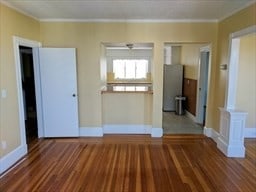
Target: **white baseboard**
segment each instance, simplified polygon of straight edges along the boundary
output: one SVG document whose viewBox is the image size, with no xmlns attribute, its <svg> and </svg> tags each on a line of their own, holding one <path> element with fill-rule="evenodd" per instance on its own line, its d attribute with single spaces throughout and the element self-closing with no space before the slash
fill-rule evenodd
<svg viewBox="0 0 256 192">
<path fill-rule="evenodd" d="M 103 133 L 106 134 L 151 134 L 152 125 L 137 125 L 131 124 L 133 125 L 125 124 L 107 124 L 103 126 Z"/>
<path fill-rule="evenodd" d="M 217 144 L 217 138 L 219 137 L 219 133 L 214 130 L 215 129 L 204 127 L 204 135 L 208 136 L 206 137 L 211 137 Z M 244 138 L 256 138 L 256 128 L 245 128 L 244 133 Z"/>
<path fill-rule="evenodd" d="M 204 128 L 203 132 L 205 136 L 210 137 L 211 137 L 212 133 L 212 128 L 210 128 L 204 127 Z"/>
<path fill-rule="evenodd" d="M 220 137 L 220 134 L 213 129 L 212 128 L 208 128 L 204 127 L 204 135 L 213 139 L 217 144 L 217 148 L 221 151 L 228 157 L 244 157 L 245 153 L 245 149 L 243 145 L 229 145 L 225 142 L 223 138 Z"/>
<path fill-rule="evenodd" d="M 109 134 L 151 134 L 153 138 L 154 137 L 162 137 L 163 133 L 161 132 L 163 132 L 162 128 L 153 128 L 152 129 L 150 125 L 104 125 L 103 128 L 99 127 L 80 127 L 80 137 L 102 137 L 104 133 Z M 220 134 L 213 129 L 211 128 L 204 127 L 204 133 L 207 137 L 211 137 L 217 144 L 217 139 L 219 135 Z M 247 138 L 256 138 L 256 128 L 245 128 L 244 137 Z"/>
<path fill-rule="evenodd" d="M 151 131 L 151 137 L 162 137 L 163 135 L 163 128 L 155 128 L 153 127 Z"/>
<path fill-rule="evenodd" d="M 214 130 L 215 129 L 204 127 L 204 135 L 211 138 L 217 143 L 218 137 L 219 137 L 219 133 Z"/>
<path fill-rule="evenodd" d="M 245 128 L 244 133 L 244 137 L 247 138 L 256 138 L 256 128 Z"/>
<path fill-rule="evenodd" d="M 152 137 L 162 137 L 163 135 L 163 129 L 161 128 L 152 128 L 152 126 L 150 125 L 137 125 L 131 124 L 133 125 L 125 124 L 105 124 L 107 125 L 103 125 L 103 127 L 80 127 L 80 132 L 79 136 L 82 137 L 101 137 L 105 134 L 151 134 Z"/>
<path fill-rule="evenodd" d="M 196 117 L 192 114 L 186 110 L 185 111 L 185 115 L 193 121 L 196 122 Z"/>
<path fill-rule="evenodd" d="M 1 158 L 0 159 L 0 174 L 2 174 L 4 172 L 12 166 L 20 159 L 25 155 L 27 154 L 27 145 L 23 145 L 18 147 L 17 148 Z"/>
<path fill-rule="evenodd" d="M 244 145 L 229 145 L 220 137 L 218 137 L 217 144 L 218 149 L 224 153 L 227 157 L 245 157 L 245 149 Z"/>
<path fill-rule="evenodd" d="M 228 157 L 244 157 L 245 153 L 245 149 L 244 146 L 240 145 L 230 145 L 228 146 L 226 142 L 220 137 L 220 134 L 213 129 L 204 127 L 204 135 L 211 138 L 217 143 L 217 147 Z M 244 138 L 256 138 L 256 128 L 245 128 L 244 134 Z"/>
<path fill-rule="evenodd" d="M 79 134 L 80 137 L 102 137 L 103 135 L 103 129 L 100 127 L 80 127 Z"/>
</svg>

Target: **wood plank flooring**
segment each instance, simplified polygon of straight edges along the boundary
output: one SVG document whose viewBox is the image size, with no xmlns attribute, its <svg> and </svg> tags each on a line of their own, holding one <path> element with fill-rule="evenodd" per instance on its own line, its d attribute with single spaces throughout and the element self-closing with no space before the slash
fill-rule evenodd
<svg viewBox="0 0 256 192">
<path fill-rule="evenodd" d="M 166 135 L 162 138 L 151 138 L 150 136 L 136 135 L 106 135 L 102 138 L 55 139 L 45 139 L 35 142 L 29 151 L 29 154 L 22 159 L 20 163 L 0 178 L 0 192 L 96 192 L 135 192 L 139 191 L 152 192 L 187 192 L 192 191 L 199 192 L 203 191 L 224 192 L 253 192 L 256 188 L 256 140 L 250 139 L 246 139 L 246 158 L 227 158 L 217 149 L 214 141 L 201 135 Z"/>
</svg>

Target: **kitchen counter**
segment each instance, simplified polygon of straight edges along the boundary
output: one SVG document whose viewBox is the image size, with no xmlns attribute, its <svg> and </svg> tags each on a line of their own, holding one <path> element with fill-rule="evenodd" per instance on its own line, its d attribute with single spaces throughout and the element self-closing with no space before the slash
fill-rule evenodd
<svg viewBox="0 0 256 192">
<path fill-rule="evenodd" d="M 150 84 L 108 84 L 108 85 L 103 87 L 101 91 L 101 93 L 147 93 L 152 94 L 153 92 L 152 85 Z"/>
</svg>

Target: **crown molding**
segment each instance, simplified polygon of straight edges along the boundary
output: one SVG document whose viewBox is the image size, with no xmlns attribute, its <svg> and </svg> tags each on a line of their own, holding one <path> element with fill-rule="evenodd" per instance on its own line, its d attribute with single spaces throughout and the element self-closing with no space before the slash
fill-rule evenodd
<svg viewBox="0 0 256 192">
<path fill-rule="evenodd" d="M 19 9 L 16 7 L 12 5 L 8 2 L 5 0 L 0 0 L 0 3 L 18 12 L 35 20 L 40 21 L 39 18 L 35 17 L 36 16 L 31 15 L 24 11 L 20 9 Z"/>
<path fill-rule="evenodd" d="M 68 22 L 93 23 L 217 23 L 218 21 L 219 20 L 212 19 L 206 20 L 208 19 L 176 19 L 171 19 L 173 20 L 165 19 L 160 20 L 158 19 L 118 19 L 66 19 L 57 18 L 53 19 L 41 19 L 38 21 L 43 22 Z"/>
<path fill-rule="evenodd" d="M 229 17 L 231 17 L 233 15 L 246 8 L 249 7 L 255 3 L 256 3 L 256 0 L 253 0 L 249 2 L 243 6 L 227 14 L 219 19 L 218 18 L 218 22 L 220 22 L 228 18 Z"/>
</svg>

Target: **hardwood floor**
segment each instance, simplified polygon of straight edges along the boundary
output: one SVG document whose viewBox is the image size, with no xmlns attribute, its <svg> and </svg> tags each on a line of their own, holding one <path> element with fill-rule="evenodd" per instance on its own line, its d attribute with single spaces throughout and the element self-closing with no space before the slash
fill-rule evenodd
<svg viewBox="0 0 256 192">
<path fill-rule="evenodd" d="M 165 192 L 169 191 L 180 192 L 195 191 L 232 192 L 251 192 L 256 190 L 256 140 L 250 139 L 246 139 L 246 158 L 227 158 L 216 148 L 216 144 L 212 140 L 201 135 L 166 135 L 162 138 L 151 138 L 150 136 L 136 135 L 106 135 L 102 138 L 57 139 L 44 139 L 37 142 L 31 147 L 28 155 L 24 157 L 19 164 L 3 176 L 0 180 L 0 192 L 36 192 L 57 192 L 61 191 L 66 192 L 82 192 L 86 191 L 93 192 L 121 192 L 150 191 Z"/>
</svg>

